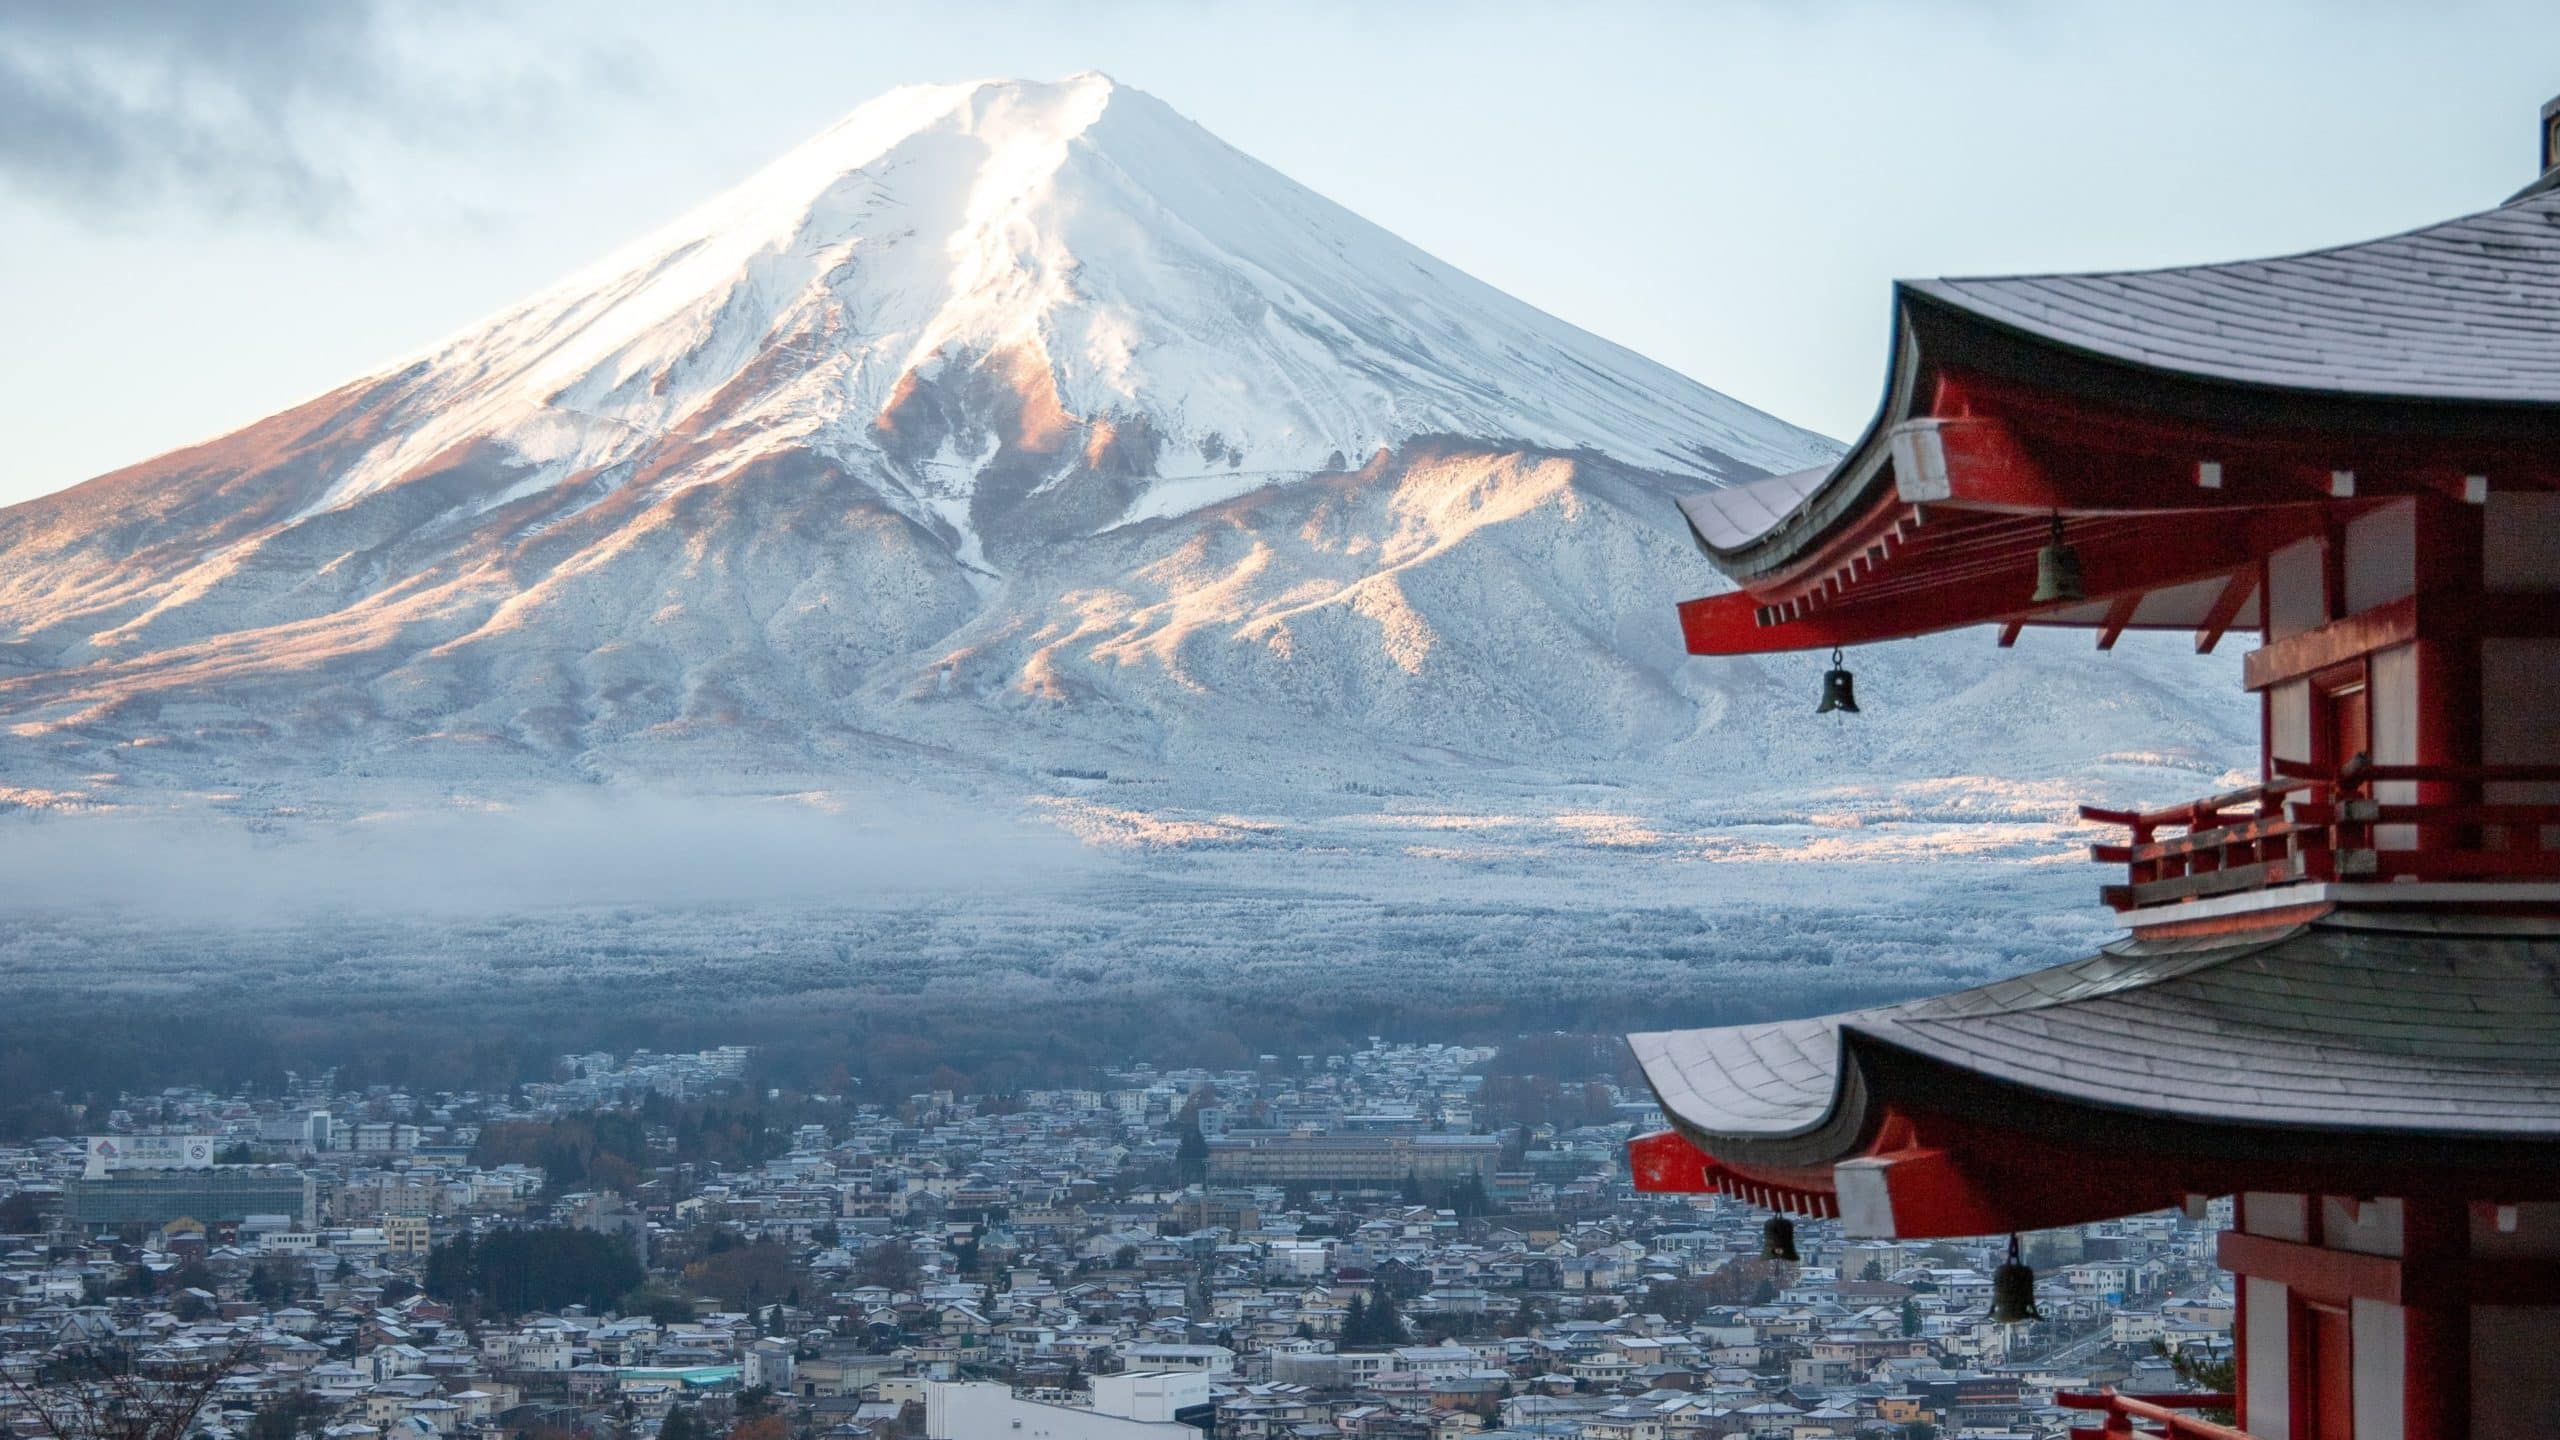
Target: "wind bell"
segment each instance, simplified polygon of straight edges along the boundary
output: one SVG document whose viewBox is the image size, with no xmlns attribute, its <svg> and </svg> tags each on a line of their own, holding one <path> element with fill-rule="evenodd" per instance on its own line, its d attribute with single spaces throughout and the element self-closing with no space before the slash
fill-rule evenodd
<svg viewBox="0 0 2560 1440">
<path fill-rule="evenodd" d="M 1993 1297 L 1988 1319 L 1993 1323 L 2008 1324 L 2042 1320 L 2034 1295 L 2035 1278 L 2033 1270 L 2022 1262 L 2018 1237 L 2013 1233 L 2009 1240 L 2007 1261 L 1996 1270 L 1993 1279 Z"/>
<path fill-rule="evenodd" d="M 1794 1238 L 1795 1230 L 1791 1219 L 1782 1214 L 1773 1214 L 1764 1225 L 1761 1254 L 1762 1259 L 1794 1263 L 1800 1260 Z"/>
<path fill-rule="evenodd" d="M 2081 562 L 2076 550 L 2065 542 L 2063 521 L 2057 511 L 2052 517 L 2049 542 L 2039 550 L 2037 561 L 2037 582 L 2030 603 L 2076 602 L 2085 599 Z"/>
<path fill-rule="evenodd" d="M 1825 714 L 1837 711 L 1852 714 L 1860 713 L 1854 692 L 1853 673 L 1843 667 L 1843 654 L 1836 646 L 1831 655 L 1832 668 L 1825 674 L 1822 698 L 1816 713 Z"/>
</svg>

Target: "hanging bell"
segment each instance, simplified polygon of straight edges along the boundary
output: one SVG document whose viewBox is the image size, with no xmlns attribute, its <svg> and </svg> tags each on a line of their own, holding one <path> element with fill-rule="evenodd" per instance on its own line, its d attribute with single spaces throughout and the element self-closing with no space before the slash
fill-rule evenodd
<svg viewBox="0 0 2560 1440">
<path fill-rule="evenodd" d="M 2076 602 L 2085 599 L 2080 558 L 2075 549 L 2065 542 L 2062 518 L 2057 513 L 2052 517 L 2049 542 L 2039 550 L 2037 560 L 2037 583 L 2030 603 Z"/>
<path fill-rule="evenodd" d="M 1853 714 L 1859 713 L 1859 707 L 1855 699 L 1853 674 L 1842 666 L 1842 652 L 1836 647 L 1831 655 L 1832 667 L 1825 674 L 1822 698 L 1815 713 L 1826 714 L 1837 711 Z"/>
<path fill-rule="evenodd" d="M 1761 1254 L 1762 1259 L 1796 1263 L 1799 1259 L 1794 1237 L 1794 1226 L 1791 1219 L 1782 1214 L 1773 1214 L 1764 1225 Z"/>
<path fill-rule="evenodd" d="M 2021 1259 L 2018 1238 L 2013 1234 L 2010 1238 L 2007 1261 L 1996 1270 L 1993 1279 L 1993 1294 L 1989 1318 L 1993 1323 L 2010 1324 L 2043 1319 L 2035 1301 L 2035 1274 Z"/>
</svg>

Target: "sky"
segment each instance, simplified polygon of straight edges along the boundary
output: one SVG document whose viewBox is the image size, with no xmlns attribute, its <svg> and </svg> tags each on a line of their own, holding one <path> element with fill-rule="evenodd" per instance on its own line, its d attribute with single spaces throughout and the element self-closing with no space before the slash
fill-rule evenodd
<svg viewBox="0 0 2560 1440">
<path fill-rule="evenodd" d="M 2143 266 L 2238 258 L 2366 238 L 2493 205 L 2533 177 L 2538 105 L 2560 90 L 2560 4 L 1896 0 L 1892 3 L 1221 3 L 1217 0 L 816 4 L 351 0 L 0 1 L 0 418 L 0 506 L 232 429 L 416 352 L 688 209 L 871 96 L 902 83 L 1103 71 L 1164 99 L 1244 151 L 1496 286 L 1782 417 L 1845 439 L 1865 424 L 1880 394 L 1892 277 Z"/>
</svg>

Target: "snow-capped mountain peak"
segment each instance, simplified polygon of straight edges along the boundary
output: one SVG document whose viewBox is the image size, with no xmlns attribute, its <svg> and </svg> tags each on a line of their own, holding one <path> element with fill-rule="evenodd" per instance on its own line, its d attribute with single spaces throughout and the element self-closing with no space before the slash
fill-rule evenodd
<svg viewBox="0 0 2560 1440">
<path fill-rule="evenodd" d="M 1051 486 L 1074 470 L 1102 473 L 1111 493 L 1073 508 L 1085 524 L 1183 511 L 1282 478 L 1358 463 L 1421 434 L 1497 437 L 1555 449 L 1595 449 L 1642 468 L 1726 478 L 1804 464 L 1822 443 L 1481 285 L 1232 149 L 1151 96 L 1091 72 L 1053 83 L 995 82 L 900 89 L 866 104 L 711 203 L 521 306 L 436 347 L 414 362 L 401 408 L 417 420 L 348 467 L 311 508 L 333 508 L 397 482 L 462 444 L 495 439 L 529 466 L 507 495 L 615 466 L 671 435 L 718 440 L 658 483 L 708 480 L 782 444 L 886 462 L 899 508 L 969 544 L 986 524 L 980 481 L 1000 470 L 1009 494 Z"/>
<path fill-rule="evenodd" d="M 209 785 L 244 750 L 276 771 L 470 776 L 755 768 L 829 773 L 845 765 L 1180 775 L 1183 785 L 1292 772 L 1320 786 L 1344 783 L 1384 747 L 1426 768 L 1462 754 L 1533 767 L 1641 756 L 1646 766 L 1730 708 L 1714 677 L 1681 658 L 1670 602 L 1708 582 L 1669 496 L 1819 461 L 1833 446 L 1477 282 L 1229 147 L 1148 94 L 1089 75 L 899 90 L 867 104 L 704 206 L 535 297 L 402 362 L 242 430 L 0 513 L 0 767 L 87 794 L 145 771 L 178 789 Z"/>
</svg>

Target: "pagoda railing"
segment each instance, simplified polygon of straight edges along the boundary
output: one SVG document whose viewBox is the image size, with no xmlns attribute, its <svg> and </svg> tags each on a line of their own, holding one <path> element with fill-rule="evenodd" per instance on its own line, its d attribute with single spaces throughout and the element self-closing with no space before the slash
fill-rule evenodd
<svg viewBox="0 0 2560 1440">
<path fill-rule="evenodd" d="M 2081 806 L 2082 818 L 2128 828 L 2129 841 L 2092 845 L 2092 859 L 2126 866 L 2126 883 L 2102 887 L 2103 899 L 2119 912 L 2312 882 L 2386 883 L 2560 882 L 2560 802 L 2484 798 L 2527 786 L 2560 786 L 2560 766 L 2375 765 L 2359 758 L 2334 773 L 2280 761 L 2270 782 L 2158 810 L 2135 812 Z"/>
<path fill-rule="evenodd" d="M 2130 1395 L 2108 1390 L 2095 1393 L 2058 1393 L 2054 1401 L 2066 1409 L 2102 1412 L 2104 1419 L 2100 1425 L 2071 1427 L 2071 1440 L 2128 1440 L 2132 1437 L 2152 1437 L 2156 1440 L 2256 1440 L 2246 1431 L 2178 1412 L 2189 1409 L 2215 1409 L 2227 1412 L 2234 1408 L 2234 1397 L 2226 1393 L 2193 1393 Z"/>
</svg>

